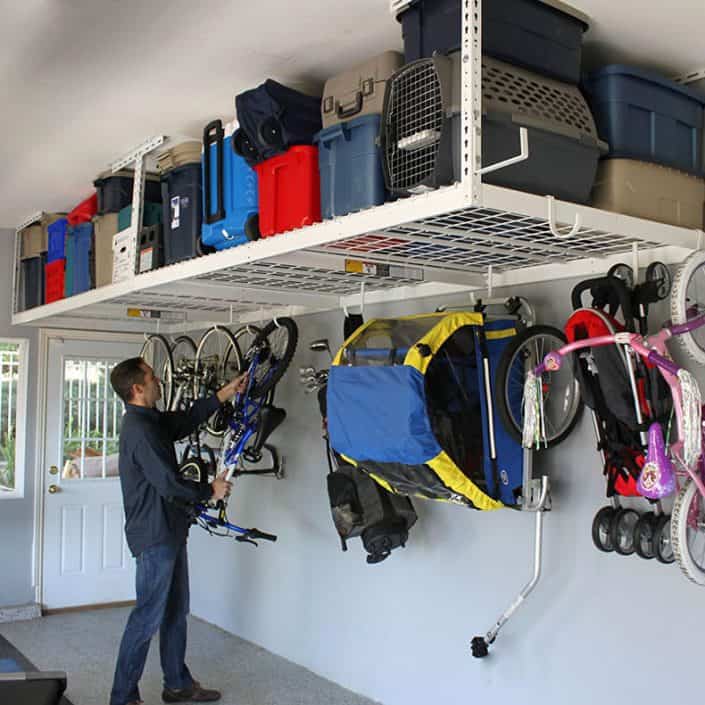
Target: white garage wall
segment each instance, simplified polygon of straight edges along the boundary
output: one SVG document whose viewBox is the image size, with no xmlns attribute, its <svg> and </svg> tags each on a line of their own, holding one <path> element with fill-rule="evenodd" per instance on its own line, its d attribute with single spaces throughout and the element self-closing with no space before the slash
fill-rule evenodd
<svg viewBox="0 0 705 705">
<path fill-rule="evenodd" d="M 29 373 L 26 419 L 18 419 L 18 423 L 25 423 L 26 443 L 25 466 L 25 490 L 23 499 L 0 499 L 0 607 L 24 604 L 35 601 L 32 580 L 32 559 L 35 461 L 36 374 Z M 30 342 L 29 370 L 35 370 L 37 363 L 37 330 L 32 328 L 12 326 L 10 322 L 12 269 L 14 257 L 14 230 L 0 230 L 0 278 L 5 294 L 0 299 L 0 337 L 28 338 Z"/>
<path fill-rule="evenodd" d="M 291 370 L 279 387 L 277 403 L 287 408 L 290 417 L 272 438 L 287 459 L 287 479 L 244 478 L 237 483 L 231 504 L 232 521 L 279 534 L 279 542 L 255 548 L 193 531 L 190 542 L 193 613 L 341 684 L 389 705 L 465 704 L 486 697 L 497 703 L 525 702 L 546 705 L 677 701 L 699 695 L 699 630 L 705 627 L 704 591 L 686 581 L 677 567 L 600 553 L 591 545 L 591 519 L 604 501 L 604 485 L 587 413 L 575 434 L 558 449 L 544 454 L 537 462 L 552 476 L 554 509 L 546 518 L 544 573 L 539 586 L 500 635 L 488 660 L 476 661 L 469 654 L 470 637 L 486 631 L 531 575 L 534 516 L 505 511 L 484 514 L 429 502 L 415 501 L 420 520 L 411 532 L 409 544 L 380 565 L 366 566 L 359 541 L 351 541 L 348 553 L 342 553 L 329 514 L 325 489 L 325 466 L 316 398 L 304 395 L 297 378 L 300 365 L 324 365 L 327 356 L 307 351 L 308 340 L 328 336 L 338 346 L 342 332 L 341 313 L 300 318 L 301 341 Z M 549 283 L 524 291 L 538 307 L 541 322 L 562 324 L 568 315 L 570 283 Z M 417 303 L 367 311 L 369 315 L 422 311 Z"/>
</svg>

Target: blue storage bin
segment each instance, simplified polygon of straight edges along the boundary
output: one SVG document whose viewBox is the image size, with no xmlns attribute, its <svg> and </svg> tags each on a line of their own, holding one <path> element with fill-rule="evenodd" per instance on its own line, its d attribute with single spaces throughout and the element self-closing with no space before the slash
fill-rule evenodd
<svg viewBox="0 0 705 705">
<path fill-rule="evenodd" d="M 197 256 L 197 245 L 201 232 L 203 208 L 202 201 L 202 174 L 200 161 L 183 165 L 167 172 L 162 176 L 163 242 L 164 264 L 167 265 Z"/>
<path fill-rule="evenodd" d="M 83 223 L 69 229 L 69 234 L 67 239 L 66 286 L 66 296 L 75 295 L 86 291 L 92 288 L 91 261 L 93 250 L 93 223 Z"/>
<path fill-rule="evenodd" d="M 379 150 L 376 141 L 380 129 L 381 114 L 364 116 L 345 123 L 339 123 L 323 130 L 316 135 L 314 140 L 318 147 L 322 218 L 327 219 L 384 203 L 386 194 L 384 178 Z"/>
<path fill-rule="evenodd" d="M 48 226 L 48 243 L 47 262 L 52 262 L 65 257 L 65 242 L 67 234 L 68 222 L 66 218 L 60 218 Z"/>
<path fill-rule="evenodd" d="M 259 238 L 258 201 L 257 175 L 243 158 L 234 153 L 231 136 L 225 137 L 221 121 L 217 120 L 207 125 L 204 131 L 204 149 L 202 165 L 203 185 L 203 222 L 201 228 L 201 239 L 203 244 L 220 250 L 238 245 Z"/>
<path fill-rule="evenodd" d="M 20 277 L 21 283 L 19 291 L 18 311 L 24 311 L 45 304 L 45 284 L 44 269 L 46 262 L 46 252 L 40 255 L 23 259 L 20 264 Z"/>
<path fill-rule="evenodd" d="M 584 88 L 595 118 L 600 136 L 610 144 L 610 157 L 635 159 L 668 166 L 699 176 L 703 172 L 702 152 L 702 133 L 705 114 L 705 97 L 657 74 L 629 66 L 613 65 L 591 74 L 585 82 Z"/>
<path fill-rule="evenodd" d="M 574 85 L 579 82 L 580 75 L 583 33 L 588 29 L 588 18 L 573 8 L 555 0 L 548 3 L 537 0 L 494 0 L 482 4 L 482 47 L 483 53 Z M 397 3 L 397 18 L 402 24 L 405 59 L 407 63 L 420 58 L 431 57 L 434 52 L 445 53 L 458 50 L 461 45 L 461 0 L 412 0 Z"/>
</svg>

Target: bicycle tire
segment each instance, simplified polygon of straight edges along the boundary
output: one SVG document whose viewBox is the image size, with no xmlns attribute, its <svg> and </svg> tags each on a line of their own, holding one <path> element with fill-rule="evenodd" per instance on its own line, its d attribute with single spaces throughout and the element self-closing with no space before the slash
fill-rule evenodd
<svg viewBox="0 0 705 705">
<path fill-rule="evenodd" d="M 173 395 L 173 358 L 171 354 L 171 346 L 165 337 L 160 334 L 150 334 L 145 341 L 139 355 L 153 370 L 160 377 L 161 399 L 157 401 L 156 408 L 162 411 L 170 409 Z M 160 349 L 164 359 L 158 359 L 156 354 L 156 349 Z M 155 346 L 155 351 L 150 350 Z"/>
<path fill-rule="evenodd" d="M 295 352 L 298 340 L 298 328 L 292 318 L 278 318 L 276 323 L 271 320 L 261 331 L 246 354 L 246 360 L 250 361 L 252 355 L 257 348 L 261 348 L 267 352 L 265 359 L 258 363 L 255 377 L 250 388 L 250 398 L 257 399 L 271 391 L 282 377 L 289 366 Z M 286 331 L 286 342 L 278 357 L 272 354 L 272 350 L 270 337 L 282 330 Z"/>
<path fill-rule="evenodd" d="M 511 437 L 518 443 L 522 443 L 522 420 L 511 410 L 522 406 L 524 374 L 518 380 L 515 366 L 521 351 L 531 343 L 532 339 L 543 337 L 550 338 L 557 342 L 553 349 L 563 346 L 568 342 L 561 330 L 551 326 L 537 325 L 524 330 L 515 336 L 505 349 L 500 359 L 495 377 L 496 383 L 496 404 L 499 416 L 504 427 Z M 583 404 L 578 383 L 571 371 L 568 359 L 560 372 L 548 375 L 546 379 L 557 379 L 555 374 L 562 374 L 569 379 L 573 390 L 568 407 L 563 413 L 564 420 L 556 434 L 547 433 L 547 446 L 552 447 L 558 445 L 573 431 L 582 414 Z M 542 353 L 547 354 L 551 348 L 547 348 Z"/>
<path fill-rule="evenodd" d="M 705 252 L 695 252 L 688 257 L 678 268 L 673 279 L 671 294 L 671 319 L 674 324 L 682 324 L 705 311 Z M 691 333 L 686 333 L 672 338 L 693 360 L 705 365 L 705 329 L 700 329 Z M 697 281 L 693 281 L 695 276 L 701 268 L 702 286 L 703 294 L 701 303 L 697 299 Z"/>
<path fill-rule="evenodd" d="M 700 586 L 705 585 L 705 562 L 701 565 L 695 560 L 689 539 L 692 535 L 692 527 L 688 527 L 688 521 L 692 516 L 691 504 L 695 501 L 700 501 L 700 510 L 703 510 L 703 501 L 694 482 L 691 480 L 681 489 L 675 500 L 671 517 L 671 543 L 674 555 L 681 569 L 688 579 Z"/>
<path fill-rule="evenodd" d="M 224 384 L 231 380 L 233 375 L 229 375 L 226 365 L 230 364 L 237 368 L 238 372 L 242 370 L 243 359 L 240 348 L 230 329 L 217 325 L 205 331 L 200 340 L 196 352 L 194 368 L 194 398 L 199 398 L 201 390 L 201 381 L 199 375 L 203 366 L 207 341 L 217 334 L 223 336 L 226 342 L 221 351 L 216 371 L 217 383 L 221 382 Z M 232 355 L 236 356 L 234 362 L 229 362 Z M 213 392 L 218 390 L 212 388 Z"/>
</svg>

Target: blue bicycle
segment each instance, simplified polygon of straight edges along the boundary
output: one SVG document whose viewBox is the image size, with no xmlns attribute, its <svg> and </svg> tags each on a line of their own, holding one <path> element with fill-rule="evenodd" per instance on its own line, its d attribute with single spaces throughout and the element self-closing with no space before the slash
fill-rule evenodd
<svg viewBox="0 0 705 705">
<path fill-rule="evenodd" d="M 198 346 L 194 366 L 194 387 L 199 396 L 208 395 L 246 369 L 248 374 L 247 388 L 243 393 L 237 394 L 232 403 L 227 403 L 208 421 L 207 428 L 210 434 L 222 434 L 222 446 L 219 460 L 214 464 L 203 459 L 200 452 L 182 462 L 180 469 L 181 476 L 192 481 L 210 483 L 215 476 L 224 473 L 227 480 L 244 475 L 267 475 L 282 476 L 283 467 L 276 449 L 267 443 L 267 439 L 286 417 L 286 411 L 273 404 L 274 388 L 289 367 L 297 345 L 298 329 L 291 318 L 279 318 L 269 323 L 261 330 L 251 326 L 241 328 L 233 335 L 225 328 L 217 326 L 206 332 Z M 253 528 L 244 528 L 227 521 L 227 499 L 193 507 L 192 519 L 212 535 L 227 536 L 235 534 L 236 540 L 257 545 L 255 539 L 276 541 L 277 537 Z M 238 341 L 244 339 L 248 334 L 251 340 L 243 357 Z M 271 460 L 271 467 L 257 468 L 267 452 Z"/>
</svg>

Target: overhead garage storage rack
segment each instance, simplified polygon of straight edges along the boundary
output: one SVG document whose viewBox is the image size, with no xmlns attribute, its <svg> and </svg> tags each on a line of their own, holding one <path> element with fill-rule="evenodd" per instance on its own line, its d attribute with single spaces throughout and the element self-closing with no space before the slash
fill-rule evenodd
<svg viewBox="0 0 705 705">
<path fill-rule="evenodd" d="M 167 333 L 203 327 L 209 323 L 250 322 L 277 315 L 300 315 L 358 304 L 363 293 L 367 303 L 433 296 L 602 273 L 614 262 L 625 261 L 643 266 L 657 259 L 673 264 L 703 245 L 703 232 L 670 226 L 481 183 L 483 173 L 502 165 L 481 169 L 481 0 L 463 0 L 462 62 L 462 181 L 456 184 L 156 270 L 27 311 L 17 312 L 17 268 L 12 321 L 16 325 L 124 330 L 160 330 Z M 132 153 L 112 165 L 122 169 L 137 153 Z M 144 149 L 135 163 L 144 168 Z M 163 138 L 155 138 L 144 144 L 160 144 Z M 19 257 L 19 241 L 16 237 L 16 261 Z M 133 227 L 133 248 L 138 229 Z"/>
</svg>

